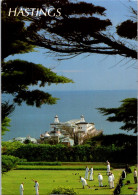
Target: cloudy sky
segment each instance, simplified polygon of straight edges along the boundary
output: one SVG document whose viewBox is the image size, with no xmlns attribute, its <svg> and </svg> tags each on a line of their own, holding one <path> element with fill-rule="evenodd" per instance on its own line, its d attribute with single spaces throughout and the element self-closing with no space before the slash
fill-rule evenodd
<svg viewBox="0 0 138 195">
<path fill-rule="evenodd" d="M 136 69 L 135 60 L 131 60 L 130 58 L 123 58 L 119 56 L 109 56 L 94 54 L 90 54 L 86 53 L 82 55 L 76 57 L 72 59 L 59 61 L 57 59 L 55 56 L 46 53 L 46 50 L 42 49 L 37 49 L 37 52 L 33 52 L 31 53 L 11 56 L 6 60 L 13 59 L 17 59 L 27 60 L 31 62 L 42 64 L 47 67 L 49 67 L 55 72 L 60 75 L 62 75 L 72 79 L 76 83 L 70 84 L 65 84 L 53 85 L 45 88 L 50 91 L 57 90 L 124 90 L 128 89 L 129 90 L 133 90 L 137 89 L 137 73 Z M 94 5 L 100 5 L 106 8 L 106 14 L 108 18 L 112 21 L 113 25 L 113 29 L 124 20 L 128 19 L 131 15 L 130 11 L 129 6 L 136 8 L 136 1 L 126 0 L 87 0 L 87 2 L 93 2 Z"/>
</svg>

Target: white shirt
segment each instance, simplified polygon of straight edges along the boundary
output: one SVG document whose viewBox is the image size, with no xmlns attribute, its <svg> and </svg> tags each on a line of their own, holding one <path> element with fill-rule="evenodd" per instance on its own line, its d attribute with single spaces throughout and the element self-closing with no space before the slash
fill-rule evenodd
<svg viewBox="0 0 138 195">
<path fill-rule="evenodd" d="M 35 189 L 38 190 L 39 188 L 39 183 L 37 181 L 35 184 Z"/>
<path fill-rule="evenodd" d="M 102 181 L 103 180 L 103 176 L 101 175 L 102 174 L 98 175 L 98 181 Z"/>
<path fill-rule="evenodd" d="M 86 168 L 86 173 L 90 172 L 89 171 L 89 168 Z"/>
<path fill-rule="evenodd" d="M 111 174 L 108 178 L 108 181 L 111 182 L 113 181 L 113 178 Z"/>
<path fill-rule="evenodd" d="M 111 175 L 114 182 L 115 176 L 114 178 L 114 174 Z"/>
<path fill-rule="evenodd" d="M 93 168 L 90 169 L 90 174 L 93 173 Z"/>
<path fill-rule="evenodd" d="M 23 184 L 21 184 L 20 187 L 20 191 L 23 191 L 24 189 Z"/>
<path fill-rule="evenodd" d="M 137 171 L 135 169 L 134 173 L 134 177 L 137 177 Z"/>
<path fill-rule="evenodd" d="M 87 185 L 87 181 L 82 177 L 81 176 L 81 181 L 83 185 Z"/>
</svg>

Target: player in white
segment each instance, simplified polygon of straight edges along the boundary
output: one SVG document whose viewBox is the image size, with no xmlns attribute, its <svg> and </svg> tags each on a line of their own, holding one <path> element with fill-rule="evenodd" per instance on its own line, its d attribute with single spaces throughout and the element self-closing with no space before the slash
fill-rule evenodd
<svg viewBox="0 0 138 195">
<path fill-rule="evenodd" d="M 88 166 L 86 166 L 85 177 L 85 179 L 89 179 L 88 178 L 89 169 Z"/>
<path fill-rule="evenodd" d="M 108 160 L 107 162 L 107 175 L 109 175 L 110 171 L 110 164 Z"/>
<path fill-rule="evenodd" d="M 24 187 L 24 183 L 21 183 L 20 186 L 20 195 L 23 195 Z"/>
<path fill-rule="evenodd" d="M 89 186 L 88 185 L 86 180 L 82 177 L 80 175 L 80 179 L 81 181 L 79 182 L 82 182 L 83 190 L 84 188 L 84 186 L 88 186 L 88 189 L 89 188 L 91 187 Z"/>
<path fill-rule="evenodd" d="M 109 185 L 110 190 L 111 189 L 113 184 L 113 178 L 111 173 L 109 173 L 108 179 Z"/>
<path fill-rule="evenodd" d="M 37 181 L 33 179 L 31 179 L 35 182 L 35 186 L 33 187 L 35 187 L 36 195 L 39 195 L 39 185 L 38 181 Z"/>
<path fill-rule="evenodd" d="M 99 173 L 98 175 L 99 187 L 102 187 L 103 185 L 102 181 L 103 183 L 103 176 Z"/>
<path fill-rule="evenodd" d="M 91 167 L 90 170 L 90 181 L 94 180 L 93 179 L 93 167 Z"/>
<path fill-rule="evenodd" d="M 114 182 L 115 178 L 113 173 L 111 173 L 112 179 L 112 188 L 114 188 Z"/>
</svg>

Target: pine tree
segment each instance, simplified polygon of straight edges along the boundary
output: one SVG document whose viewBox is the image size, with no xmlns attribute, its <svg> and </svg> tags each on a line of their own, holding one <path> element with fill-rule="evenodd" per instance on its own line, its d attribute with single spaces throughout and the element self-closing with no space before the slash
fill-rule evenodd
<svg viewBox="0 0 138 195">
<path fill-rule="evenodd" d="M 120 129 L 128 131 L 134 130 L 134 133 L 137 133 L 137 99 L 135 98 L 128 98 L 121 101 L 122 103 L 120 107 L 116 108 L 97 108 L 101 114 L 102 113 L 104 115 L 112 115 L 108 117 L 107 120 L 111 122 L 123 122 L 124 124 L 124 125 L 120 127 Z"/>
</svg>

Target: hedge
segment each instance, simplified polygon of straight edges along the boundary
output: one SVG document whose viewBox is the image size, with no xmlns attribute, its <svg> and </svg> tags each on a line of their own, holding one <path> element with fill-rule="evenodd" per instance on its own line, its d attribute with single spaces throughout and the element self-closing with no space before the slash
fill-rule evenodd
<svg viewBox="0 0 138 195">
<path fill-rule="evenodd" d="M 16 170 L 85 170 L 85 168 L 83 167 L 52 167 L 38 166 L 17 166 Z M 96 168 L 93 169 L 96 170 L 107 170 L 107 168 L 103 167 L 98 168 L 97 166 Z M 111 169 L 112 171 L 112 168 Z"/>
<path fill-rule="evenodd" d="M 137 161 L 137 151 L 136 147 L 132 146 L 126 147 L 115 147 L 114 145 L 110 146 L 102 146 L 96 147 L 88 145 L 81 145 L 70 147 L 69 147 L 62 145 L 48 145 L 42 144 L 38 145 L 34 144 L 25 144 L 23 145 L 22 145 L 16 149 L 11 151 L 12 155 L 16 156 L 20 158 L 27 159 L 27 161 L 43 161 L 52 162 L 56 161 L 69 162 L 104 162 L 108 159 L 111 162 L 118 163 L 122 162 L 123 163 L 136 163 Z"/>
<path fill-rule="evenodd" d="M 18 165 L 45 165 L 54 166 L 55 165 L 60 166 L 63 164 L 60 162 L 19 162 Z"/>
</svg>

